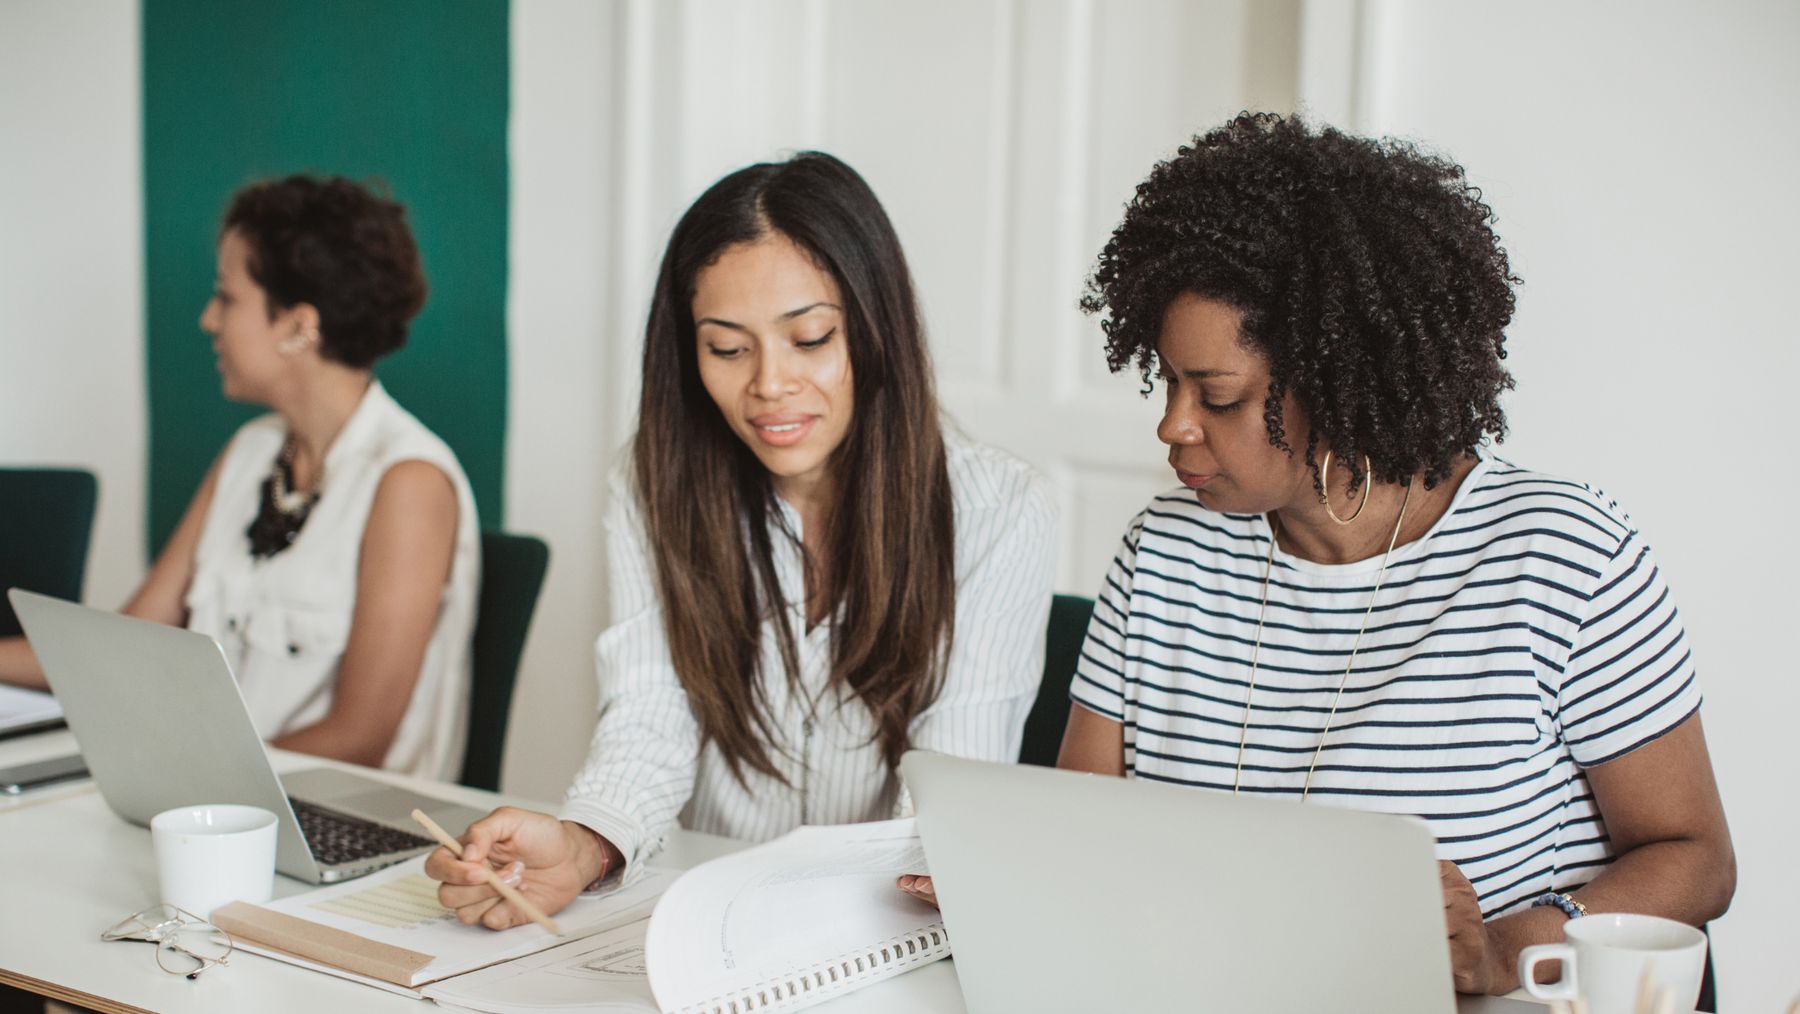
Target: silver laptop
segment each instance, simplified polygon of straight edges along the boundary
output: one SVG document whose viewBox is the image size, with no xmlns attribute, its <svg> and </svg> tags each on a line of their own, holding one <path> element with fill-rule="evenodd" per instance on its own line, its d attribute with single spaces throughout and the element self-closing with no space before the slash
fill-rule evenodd
<svg viewBox="0 0 1800 1014">
<path fill-rule="evenodd" d="M 162 810 L 199 803 L 234 803 L 261 806 L 279 815 L 277 871 L 310 883 L 328 883 L 362 875 L 433 848 L 409 817 L 416 806 L 454 833 L 485 813 L 390 785 L 378 780 L 330 768 L 305 769 L 277 778 L 220 645 L 205 635 L 14 589 L 8 595 L 107 805 L 127 820 L 143 826 Z"/>
<path fill-rule="evenodd" d="M 954 954 L 956 971 L 970 1014 L 1022 1011 L 1330 1011 L 1335 1014 L 1456 1011 L 1432 833 L 1419 820 L 1215 793 L 1149 782 L 970 760 L 913 750 L 901 762 Z"/>
</svg>

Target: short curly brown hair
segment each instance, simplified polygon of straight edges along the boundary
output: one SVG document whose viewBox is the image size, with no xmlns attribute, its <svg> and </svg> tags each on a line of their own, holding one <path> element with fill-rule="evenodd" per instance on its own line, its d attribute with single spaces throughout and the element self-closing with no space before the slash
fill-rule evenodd
<svg viewBox="0 0 1800 1014">
<path fill-rule="evenodd" d="M 1184 291 L 1225 302 L 1242 312 L 1243 339 L 1268 360 L 1271 378 L 1263 413 L 1271 444 L 1291 453 L 1281 406 L 1289 390 L 1312 421 L 1304 454 L 1322 491 L 1315 452 L 1322 438 L 1351 469 L 1353 487 L 1362 483 L 1365 453 L 1376 479 L 1397 483 L 1423 471 L 1428 488 L 1448 476 L 1454 460 L 1506 431 L 1499 396 L 1514 384 L 1504 366 L 1504 331 L 1514 311 L 1516 279 L 1492 226 L 1494 216 L 1460 166 L 1401 141 L 1360 138 L 1271 114 L 1244 114 L 1186 145 L 1149 173 L 1103 251 L 1080 306 L 1101 316 L 1109 367 L 1116 372 L 1135 361 L 1149 385 L 1156 369 L 1156 344 L 1167 305 Z"/>
<path fill-rule="evenodd" d="M 267 294 L 269 316 L 300 303 L 311 304 L 320 314 L 320 351 L 325 358 L 356 368 L 367 368 L 404 344 L 410 322 L 422 308 L 428 291 L 419 254 L 402 204 L 346 178 L 294 175 L 251 184 L 235 193 L 219 233 L 237 230 L 249 246 L 248 272 Z"/>
</svg>

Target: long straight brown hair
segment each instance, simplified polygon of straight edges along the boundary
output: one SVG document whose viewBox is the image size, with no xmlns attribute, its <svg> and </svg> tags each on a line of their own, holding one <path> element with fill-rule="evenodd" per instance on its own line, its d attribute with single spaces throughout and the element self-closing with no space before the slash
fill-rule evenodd
<svg viewBox="0 0 1800 1014">
<path fill-rule="evenodd" d="M 779 233 L 805 249 L 841 292 L 853 381 L 854 417 L 831 459 L 828 560 L 806 560 L 806 573 L 823 582 L 826 623 L 831 623 L 832 669 L 826 697 L 846 689 L 869 710 L 884 759 L 893 768 L 908 745 L 909 725 L 939 694 L 954 624 L 955 580 L 952 500 L 932 374 L 910 274 L 892 224 L 871 189 L 853 169 L 831 155 L 805 151 L 784 162 L 752 165 L 726 176 L 705 192 L 677 223 L 663 257 L 647 326 L 638 428 L 633 443 L 634 492 L 643 511 L 672 661 L 707 744 L 715 742 L 740 782 L 746 767 L 782 779 L 770 753 L 776 739 L 761 671 L 763 622 L 772 620 L 786 677 L 798 684 L 798 653 L 772 559 L 774 538 L 799 538 L 784 526 L 769 473 L 730 428 L 701 383 L 692 303 L 697 275 L 731 247 Z"/>
</svg>

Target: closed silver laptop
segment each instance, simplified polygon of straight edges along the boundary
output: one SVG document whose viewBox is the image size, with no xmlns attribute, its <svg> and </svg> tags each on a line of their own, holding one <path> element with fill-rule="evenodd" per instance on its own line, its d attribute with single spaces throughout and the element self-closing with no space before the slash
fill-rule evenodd
<svg viewBox="0 0 1800 1014">
<path fill-rule="evenodd" d="M 970 1014 L 1022 1011 L 1329 1011 L 1335 1014 L 1452 1014 L 1456 1009 L 1432 834 L 1422 821 L 1321 806 L 1245 798 L 1142 781 L 968 760 L 914 750 L 901 763 L 954 954 L 956 971 Z"/>
<path fill-rule="evenodd" d="M 13 588 L 10 599 L 102 795 L 116 814 L 144 827 L 162 810 L 200 803 L 234 803 L 260 806 L 278 815 L 277 871 L 310 883 L 335 882 L 368 873 L 435 847 L 409 819 L 414 806 L 424 810 L 446 829 L 460 830 L 485 812 L 392 786 L 379 780 L 336 769 L 316 768 L 276 776 L 220 645 L 206 636 Z"/>
</svg>

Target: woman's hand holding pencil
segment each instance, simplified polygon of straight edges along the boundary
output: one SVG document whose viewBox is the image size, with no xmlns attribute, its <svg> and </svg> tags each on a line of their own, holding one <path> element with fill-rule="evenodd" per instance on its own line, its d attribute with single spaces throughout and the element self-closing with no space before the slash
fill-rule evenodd
<svg viewBox="0 0 1800 1014">
<path fill-rule="evenodd" d="M 496 872 L 492 866 L 484 864 L 482 868 L 487 885 L 491 887 L 509 904 L 553 935 L 561 935 L 561 930 L 547 915 Z M 443 849 L 448 851 L 458 860 L 467 862 L 466 849 L 420 809 L 415 808 L 411 815 L 419 823 L 438 841 Z"/>
<path fill-rule="evenodd" d="M 499 930 L 535 921 L 553 933 L 559 932 L 546 914 L 560 911 L 605 872 L 620 867 L 617 858 L 593 832 L 542 813 L 505 806 L 469 826 L 460 843 L 419 813 L 414 814 L 443 845 L 426 859 L 425 873 L 440 882 L 438 901 L 455 912 L 460 921 Z"/>
</svg>

